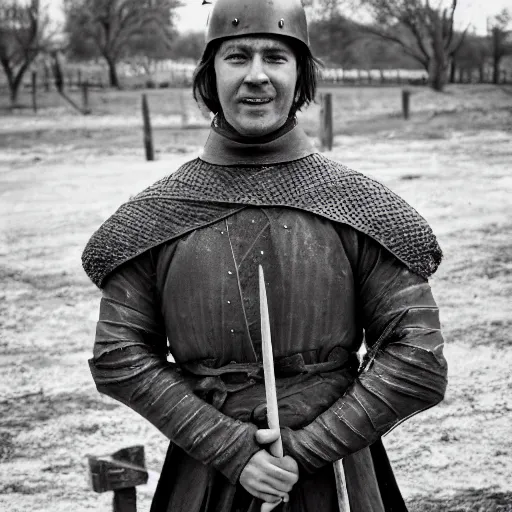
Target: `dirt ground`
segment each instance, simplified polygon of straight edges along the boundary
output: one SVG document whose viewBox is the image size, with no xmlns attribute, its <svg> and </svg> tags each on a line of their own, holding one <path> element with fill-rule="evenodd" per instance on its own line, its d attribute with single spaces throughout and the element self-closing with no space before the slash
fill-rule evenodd
<svg viewBox="0 0 512 512">
<path fill-rule="evenodd" d="M 89 236 L 124 200 L 198 154 L 207 134 L 205 120 L 195 108 L 187 91 L 151 91 L 158 161 L 144 162 L 137 111 L 140 93 L 98 93 L 91 98 L 94 114 L 82 118 L 49 96 L 37 116 L 24 110 L 12 114 L 0 108 L 0 510 L 10 512 L 112 511 L 111 494 L 94 494 L 89 485 L 87 455 L 107 454 L 129 445 L 144 444 L 151 475 L 149 485 L 138 488 L 139 512 L 147 511 L 167 444 L 159 432 L 127 408 L 96 392 L 86 364 L 92 348 L 100 294 L 81 270 L 80 254 Z M 481 512 L 512 511 L 512 262 L 512 91 L 488 86 L 452 87 L 443 95 L 420 88 L 413 91 L 411 121 L 400 119 L 400 91 L 396 88 L 336 89 L 334 93 L 336 128 L 335 149 L 327 155 L 380 180 L 411 203 L 431 223 L 445 253 L 444 263 L 430 283 L 441 309 L 449 371 L 449 387 L 444 403 L 404 423 L 384 438 L 401 488 L 412 511 Z M 300 116 L 312 137 L 317 130 L 318 104 Z"/>
</svg>

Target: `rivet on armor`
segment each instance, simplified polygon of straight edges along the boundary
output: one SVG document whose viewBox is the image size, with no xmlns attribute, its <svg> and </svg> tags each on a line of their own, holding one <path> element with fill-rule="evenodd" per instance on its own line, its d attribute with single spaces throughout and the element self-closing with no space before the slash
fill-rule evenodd
<svg viewBox="0 0 512 512">
<path fill-rule="evenodd" d="M 235 18 L 234 20 L 233 18 L 232 25 L 236 27 L 239 25 L 240 20 L 238 18 Z"/>
<path fill-rule="evenodd" d="M 284 26 L 284 19 L 280 19 L 278 25 L 280 29 L 281 27 L 281 30 Z"/>
</svg>

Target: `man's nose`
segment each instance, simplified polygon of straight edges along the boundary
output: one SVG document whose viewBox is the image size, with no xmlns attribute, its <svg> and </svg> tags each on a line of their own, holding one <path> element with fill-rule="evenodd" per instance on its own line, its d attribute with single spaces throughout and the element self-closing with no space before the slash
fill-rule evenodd
<svg viewBox="0 0 512 512">
<path fill-rule="evenodd" d="M 269 78 L 265 71 L 263 59 L 259 55 L 255 55 L 251 60 L 250 67 L 244 81 L 249 84 L 257 85 L 261 85 L 269 82 Z"/>
</svg>

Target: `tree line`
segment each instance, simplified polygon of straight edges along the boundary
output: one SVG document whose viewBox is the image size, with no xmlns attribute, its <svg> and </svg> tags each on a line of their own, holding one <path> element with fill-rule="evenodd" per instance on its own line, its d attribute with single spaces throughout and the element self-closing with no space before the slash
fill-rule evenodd
<svg viewBox="0 0 512 512">
<path fill-rule="evenodd" d="M 482 78 L 488 62 L 492 63 L 494 83 L 499 82 L 501 64 L 504 57 L 512 54 L 512 14 L 505 9 L 488 20 L 487 36 L 479 36 L 471 32 L 470 25 L 457 31 L 454 20 L 458 1 L 438 2 L 434 6 L 427 0 L 304 0 L 310 15 L 310 32 L 312 51 L 329 67 L 369 69 L 420 68 L 427 72 L 429 85 L 440 92 L 458 69 L 477 69 Z M 121 87 L 118 70 L 119 63 L 129 61 L 150 72 L 156 62 L 169 59 L 199 59 L 204 43 L 204 31 L 179 34 L 176 19 L 176 12 L 181 0 L 64 0 L 64 25 L 57 31 L 51 31 L 51 19 L 39 0 L 0 0 L 0 62 L 9 87 L 11 102 L 15 105 L 24 75 L 38 57 L 42 55 L 52 60 L 54 69 L 58 71 L 60 54 L 77 61 L 103 60 L 108 68 L 110 86 Z M 359 9 L 364 10 L 367 23 L 357 22 Z"/>
<path fill-rule="evenodd" d="M 378 69 L 403 68 L 420 68 L 427 72 L 429 85 L 435 90 L 442 91 L 447 82 L 454 82 L 456 70 L 471 71 L 477 69 L 482 82 L 485 69 L 490 60 L 493 71 L 493 83 L 499 83 L 501 63 L 504 57 L 512 54 L 512 12 L 505 10 L 488 19 L 487 36 L 476 35 L 468 25 L 458 30 L 455 25 L 455 14 L 458 7 L 457 0 L 431 3 L 427 0 L 316 0 L 310 1 L 316 11 L 311 26 L 311 44 L 316 54 L 331 67 Z M 362 18 L 361 12 L 371 19 L 370 23 L 359 23 L 354 20 Z"/>
</svg>

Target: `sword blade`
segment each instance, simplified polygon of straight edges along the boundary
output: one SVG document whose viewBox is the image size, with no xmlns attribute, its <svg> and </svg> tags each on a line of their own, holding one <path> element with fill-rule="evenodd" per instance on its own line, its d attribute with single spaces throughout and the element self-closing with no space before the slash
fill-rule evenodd
<svg viewBox="0 0 512 512">
<path fill-rule="evenodd" d="M 350 505 L 349 500 L 346 480 L 344 468 L 342 459 L 336 461 L 333 463 L 334 469 L 338 500 L 339 512 L 350 512 Z"/>
<path fill-rule="evenodd" d="M 267 415 L 269 428 L 274 429 L 280 429 L 276 388 L 270 326 L 270 322 L 266 289 L 263 268 L 259 264 L 259 281 L 262 351 L 267 407 Z M 334 468 L 339 508 L 340 512 L 350 512 L 350 507 L 343 464 L 341 460 L 334 462 Z M 271 445 L 270 452 L 276 457 L 284 457 L 283 449 L 281 437 Z M 269 512 L 278 505 L 272 504 L 264 503 L 261 508 L 261 512 Z"/>
<path fill-rule="evenodd" d="M 267 297 L 263 268 L 259 264 L 259 281 L 260 303 L 261 328 L 263 365 L 267 407 L 268 426 L 272 429 L 280 429 L 274 369 L 273 353 L 271 339 L 270 322 Z M 276 457 L 283 457 L 283 449 L 281 437 L 270 446 L 270 453 Z"/>
</svg>

